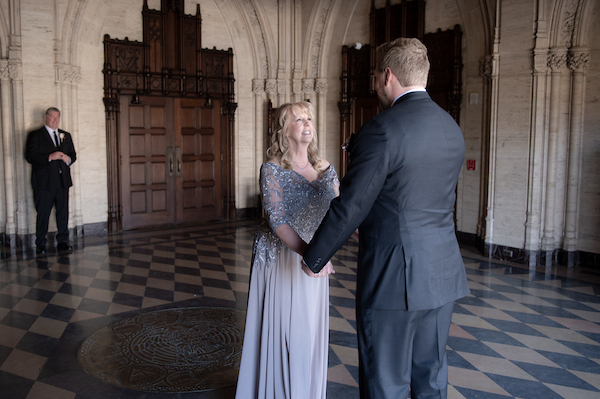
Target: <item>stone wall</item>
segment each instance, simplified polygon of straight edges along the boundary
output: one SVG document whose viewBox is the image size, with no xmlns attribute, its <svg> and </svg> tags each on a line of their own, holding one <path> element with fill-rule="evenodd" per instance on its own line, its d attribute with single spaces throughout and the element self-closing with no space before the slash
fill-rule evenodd
<svg viewBox="0 0 600 399">
<path fill-rule="evenodd" d="M 463 168 L 457 190 L 457 230 L 492 245 L 532 251 L 554 251 L 562 248 L 565 235 L 574 250 L 600 253 L 600 115 L 600 46 L 600 11 L 593 0 L 564 1 L 504 0 L 498 9 L 495 1 L 455 0 L 427 0 L 426 32 L 448 29 L 459 23 L 463 30 L 463 95 L 460 120 L 466 143 L 466 159 L 475 161 L 475 171 Z M 73 134 L 79 157 L 73 168 L 75 184 L 71 194 L 71 228 L 101 223 L 107 220 L 106 122 L 103 101 L 103 35 L 121 39 L 142 40 L 142 0 L 74 1 L 8 0 L 0 3 L 1 45 L 3 151 L 0 226 L 6 236 L 28 236 L 35 232 L 35 214 L 29 182 L 30 167 L 21 157 L 27 131 L 42 125 L 44 109 L 57 105 L 62 111 L 61 127 Z M 369 18 L 370 0 L 254 1 L 185 0 L 185 13 L 193 14 L 200 3 L 203 20 L 202 44 L 204 48 L 233 49 L 236 99 L 235 149 L 235 174 L 236 208 L 258 208 L 258 172 L 264 157 L 266 103 L 269 99 L 277 106 L 284 102 L 310 99 L 316 107 L 319 142 L 323 155 L 339 169 L 340 155 L 339 110 L 341 46 L 369 42 Z M 575 40 L 571 46 L 582 46 L 586 57 L 581 85 L 571 86 L 573 73 L 565 69 L 558 86 L 552 84 L 552 68 L 543 65 L 557 46 L 555 38 L 563 36 L 565 27 L 571 27 Z M 580 152 L 573 153 L 572 130 L 581 127 Z M 565 87 L 557 103 L 551 102 L 551 87 Z M 570 100 L 581 90 L 582 107 L 573 109 Z M 149 9 L 160 9 L 160 0 L 148 0 Z M 580 125 L 571 117 L 582 109 Z M 579 164 L 579 173 L 573 180 L 573 169 Z M 376 6 L 384 6 L 384 0 L 376 0 Z M 553 125 L 555 109 L 560 115 Z"/>
</svg>

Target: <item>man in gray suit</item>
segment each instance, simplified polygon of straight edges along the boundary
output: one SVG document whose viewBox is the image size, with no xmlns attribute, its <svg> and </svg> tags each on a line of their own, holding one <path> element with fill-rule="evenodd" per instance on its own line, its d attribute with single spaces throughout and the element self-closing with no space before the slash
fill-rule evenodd
<svg viewBox="0 0 600 399">
<path fill-rule="evenodd" d="M 419 40 L 401 38 L 378 47 L 375 86 L 383 111 L 363 125 L 349 145 L 350 161 L 347 173 L 342 180 L 340 196 L 332 201 L 329 211 L 303 255 L 303 269 L 310 275 L 319 271 L 358 227 L 359 243 L 356 301 L 359 359 L 360 394 L 363 399 L 407 398 L 410 387 L 412 399 L 447 398 L 447 361 L 445 349 L 450 327 L 454 301 L 469 293 L 464 266 L 456 237 L 453 216 L 456 185 L 464 158 L 464 141 L 461 130 L 449 114 L 432 101 L 425 89 L 430 68 L 426 48 Z"/>
</svg>

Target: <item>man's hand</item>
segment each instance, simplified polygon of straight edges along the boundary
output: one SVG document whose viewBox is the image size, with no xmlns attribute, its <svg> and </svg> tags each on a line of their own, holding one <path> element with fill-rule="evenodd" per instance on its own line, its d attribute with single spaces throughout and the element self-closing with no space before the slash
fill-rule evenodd
<svg viewBox="0 0 600 399">
<path fill-rule="evenodd" d="M 69 156 L 64 153 L 60 151 L 57 151 L 50 154 L 48 160 L 49 158 L 49 161 L 57 160 L 61 160 L 66 163 L 68 164 L 70 161 L 71 160 Z"/>
<path fill-rule="evenodd" d="M 310 277 L 324 277 L 330 274 L 334 274 L 335 272 L 332 265 L 331 261 L 328 261 L 326 265 L 322 268 L 320 272 L 316 274 L 310 270 L 303 260 L 301 260 L 301 263 L 303 271 Z"/>
</svg>

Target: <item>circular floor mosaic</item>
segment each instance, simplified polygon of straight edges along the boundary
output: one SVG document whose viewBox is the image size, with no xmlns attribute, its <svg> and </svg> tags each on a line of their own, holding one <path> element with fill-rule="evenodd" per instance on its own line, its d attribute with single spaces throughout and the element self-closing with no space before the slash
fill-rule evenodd
<svg viewBox="0 0 600 399">
<path fill-rule="evenodd" d="M 79 351 L 79 361 L 87 372 L 105 382 L 125 388 L 144 391 L 163 392 L 187 392 L 214 389 L 230 386 L 236 383 L 241 354 L 245 313 L 239 310 L 224 308 L 185 308 L 166 310 L 143 314 L 113 323 L 97 331 L 85 340 Z"/>
</svg>

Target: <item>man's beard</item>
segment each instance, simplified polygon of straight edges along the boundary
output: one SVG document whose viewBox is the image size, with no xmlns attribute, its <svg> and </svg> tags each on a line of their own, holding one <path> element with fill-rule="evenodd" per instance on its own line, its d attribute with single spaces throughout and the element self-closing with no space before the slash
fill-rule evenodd
<svg viewBox="0 0 600 399">
<path fill-rule="evenodd" d="M 378 92 L 378 97 L 381 110 L 384 110 L 391 107 L 391 101 L 383 95 L 380 95 Z"/>
</svg>

